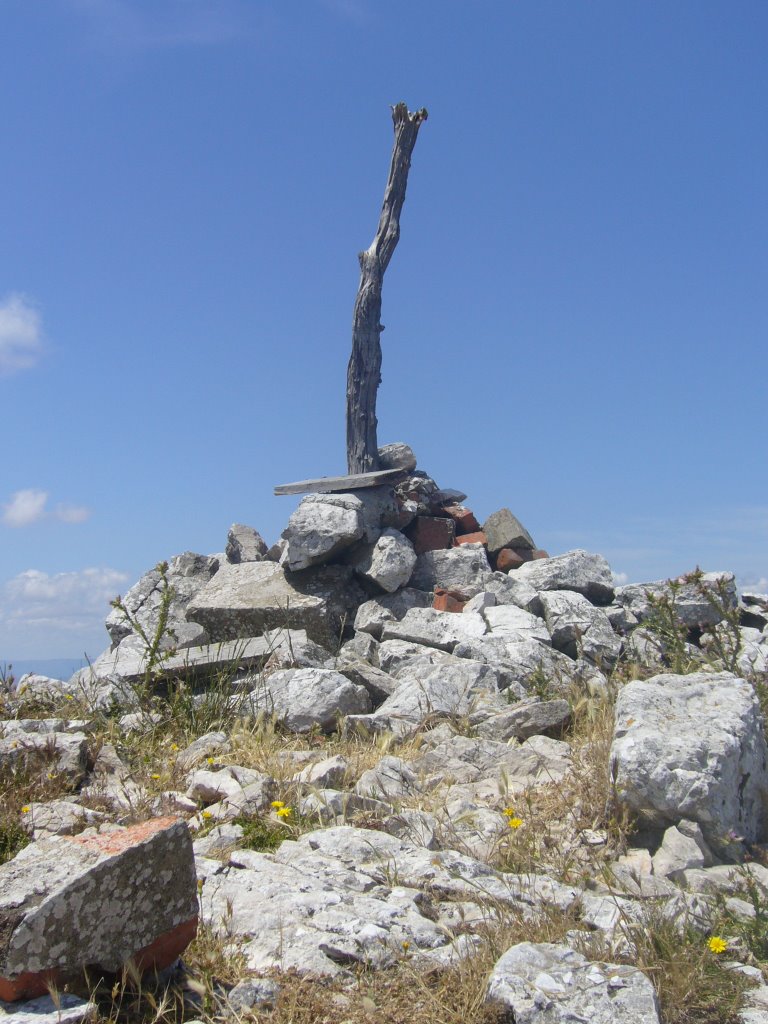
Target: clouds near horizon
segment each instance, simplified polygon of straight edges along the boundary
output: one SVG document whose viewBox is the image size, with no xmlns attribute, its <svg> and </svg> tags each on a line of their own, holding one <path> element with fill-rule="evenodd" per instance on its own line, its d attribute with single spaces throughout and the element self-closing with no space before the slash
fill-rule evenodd
<svg viewBox="0 0 768 1024">
<path fill-rule="evenodd" d="M 42 355 L 42 328 L 39 314 L 33 305 L 22 294 L 12 293 L 0 301 L 0 376 L 6 376 L 35 366 Z"/>
<path fill-rule="evenodd" d="M 109 639 L 104 632 L 103 641 L 88 639 L 99 637 L 103 632 L 103 623 L 109 611 L 109 604 L 128 580 L 127 574 L 110 567 L 91 567 L 80 570 L 51 574 L 35 569 L 23 571 L 0 586 L 0 660 L 21 657 L 47 656 L 54 653 L 58 646 L 71 646 L 73 635 L 106 648 Z M 41 645 L 39 639 L 43 631 L 46 635 L 46 643 Z M 98 654 L 100 649 L 89 653 Z M 41 652 L 41 646 L 48 648 Z"/>
</svg>

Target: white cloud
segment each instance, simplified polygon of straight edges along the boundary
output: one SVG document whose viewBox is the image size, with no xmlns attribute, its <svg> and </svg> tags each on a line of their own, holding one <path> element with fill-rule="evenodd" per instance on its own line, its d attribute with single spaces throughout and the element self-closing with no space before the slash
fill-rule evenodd
<svg viewBox="0 0 768 1024">
<path fill-rule="evenodd" d="M 91 511 L 87 506 L 59 503 L 54 510 L 53 515 L 62 522 L 75 524 L 83 522 L 91 516 Z"/>
<path fill-rule="evenodd" d="M 32 627 L 68 632 L 84 632 L 105 618 L 109 611 L 109 603 L 118 593 L 128 578 L 126 574 L 111 568 L 87 568 L 82 570 L 50 575 L 37 569 L 26 570 L 5 583 L 0 590 L 0 625 L 26 630 Z"/>
<path fill-rule="evenodd" d="M 39 315 L 32 305 L 20 294 L 10 294 L 0 302 L 0 376 L 6 376 L 19 371 L 33 367 L 38 361 L 42 353 L 42 333 Z"/>
<path fill-rule="evenodd" d="M 629 579 L 627 572 L 612 572 L 613 585 L 618 586 L 622 586 L 628 583 Z"/>
<path fill-rule="evenodd" d="M 56 519 L 64 523 L 75 524 L 83 522 L 89 518 L 91 511 L 87 506 L 64 503 L 58 503 L 51 513 L 46 511 L 46 505 L 49 497 L 48 492 L 37 489 L 24 489 L 14 493 L 9 502 L 3 505 L 2 522 L 6 525 L 14 528 L 27 526 L 45 519 Z"/>
<path fill-rule="evenodd" d="M 29 525 L 42 519 L 45 515 L 45 507 L 48 497 L 47 492 L 35 489 L 26 489 L 15 492 L 8 503 L 3 506 L 3 512 L 2 521 L 7 525 L 13 527 L 21 527 Z"/>
</svg>

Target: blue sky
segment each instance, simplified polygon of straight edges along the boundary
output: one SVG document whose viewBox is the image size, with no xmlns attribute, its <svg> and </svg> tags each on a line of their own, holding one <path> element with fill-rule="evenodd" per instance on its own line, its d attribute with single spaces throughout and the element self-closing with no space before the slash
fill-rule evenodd
<svg viewBox="0 0 768 1024">
<path fill-rule="evenodd" d="M 508 505 L 551 554 L 579 546 L 604 553 L 620 578 L 641 582 L 701 567 L 734 570 L 745 586 L 768 588 L 768 485 L 765 471 L 767 162 L 768 6 L 759 2 L 557 0 L 493 3 L 446 0 L 0 0 L 0 77 L 5 145 L 0 171 L 0 386 L 3 438 L 0 461 L 0 660 L 97 655 L 106 645 L 106 602 L 159 560 L 184 550 L 221 551 L 231 522 L 249 522 L 273 543 L 298 500 L 272 496 L 275 483 L 344 471 L 344 381 L 358 271 L 356 255 L 374 236 L 391 148 L 390 103 L 430 109 L 415 150 L 401 236 L 384 285 L 383 379 L 378 404 L 380 441 L 407 440 L 439 484 L 463 489 L 480 517 Z"/>
</svg>

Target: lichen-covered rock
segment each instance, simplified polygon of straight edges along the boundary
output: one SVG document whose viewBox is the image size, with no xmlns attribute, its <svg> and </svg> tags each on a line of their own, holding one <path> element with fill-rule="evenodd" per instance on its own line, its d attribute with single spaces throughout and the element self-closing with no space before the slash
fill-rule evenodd
<svg viewBox="0 0 768 1024">
<path fill-rule="evenodd" d="M 48 982 L 62 980 L 89 964 L 116 972 L 132 956 L 140 966 L 166 966 L 195 935 L 198 908 L 192 844 L 186 823 L 163 817 L 129 828 L 76 836 L 43 839 L 25 848 L 0 869 L 0 998 L 12 1000 L 44 993 Z"/>
<path fill-rule="evenodd" d="M 699 673 L 686 675 L 661 674 L 646 680 L 631 681 L 620 692 L 616 703 L 614 735 L 611 754 L 616 790 L 621 802 L 648 824 L 661 829 L 687 818 L 700 824 L 706 841 L 716 849 L 727 849 L 731 833 L 753 843 L 766 837 L 768 798 L 768 755 L 759 703 L 752 685 L 729 673 Z"/>
</svg>

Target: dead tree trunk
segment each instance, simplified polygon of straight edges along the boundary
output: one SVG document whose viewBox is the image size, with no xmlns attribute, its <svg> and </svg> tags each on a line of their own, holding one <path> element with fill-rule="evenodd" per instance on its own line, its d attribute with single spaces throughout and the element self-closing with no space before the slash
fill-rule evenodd
<svg viewBox="0 0 768 1024">
<path fill-rule="evenodd" d="M 347 451 L 348 473 L 353 474 L 378 470 L 376 400 L 377 390 L 380 383 L 381 357 L 380 334 L 384 328 L 380 321 L 383 277 L 398 241 L 400 232 L 399 219 L 405 197 L 410 161 L 420 125 L 427 117 L 426 108 L 411 114 L 404 103 L 399 103 L 392 108 L 395 137 L 389 173 L 377 233 L 370 247 L 359 255 L 361 275 L 353 316 L 352 352 L 348 366 L 346 399 L 347 403 Z"/>
</svg>

